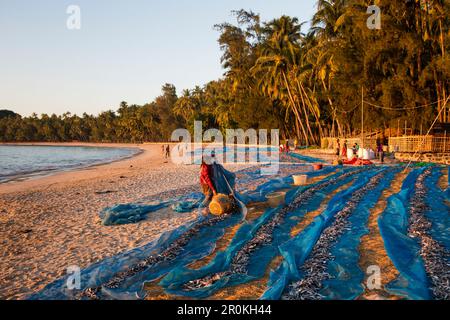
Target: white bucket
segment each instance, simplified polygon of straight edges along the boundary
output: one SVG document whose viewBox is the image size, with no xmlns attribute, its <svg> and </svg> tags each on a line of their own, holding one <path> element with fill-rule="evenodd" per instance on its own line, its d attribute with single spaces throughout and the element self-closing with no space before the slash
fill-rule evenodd
<svg viewBox="0 0 450 320">
<path fill-rule="evenodd" d="M 270 206 L 270 207 L 275 208 L 279 207 L 281 205 L 285 204 L 285 199 L 286 193 L 284 192 L 276 192 L 266 195 L 266 198 Z"/>
<path fill-rule="evenodd" d="M 348 148 L 347 151 L 347 156 L 348 160 L 351 160 L 355 158 L 355 156 L 352 149 L 350 148 Z"/>
<path fill-rule="evenodd" d="M 308 183 L 308 176 L 306 175 L 293 175 L 294 185 L 298 186 L 305 185 Z"/>
<path fill-rule="evenodd" d="M 364 151 L 361 147 L 358 151 L 358 158 L 363 158 L 364 157 L 364 153 L 365 149 Z"/>
<path fill-rule="evenodd" d="M 370 156 L 369 151 L 368 149 L 364 149 L 363 152 L 363 156 L 361 157 L 365 160 L 370 160 Z"/>
</svg>

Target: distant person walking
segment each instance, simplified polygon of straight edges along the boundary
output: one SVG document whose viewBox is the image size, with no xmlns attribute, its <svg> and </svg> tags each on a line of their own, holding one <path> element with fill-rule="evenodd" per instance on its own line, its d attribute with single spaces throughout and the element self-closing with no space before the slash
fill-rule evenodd
<svg viewBox="0 0 450 320">
<path fill-rule="evenodd" d="M 341 149 L 340 139 L 337 139 L 337 142 L 336 155 L 337 156 L 339 157 Z"/>
<path fill-rule="evenodd" d="M 377 151 L 379 158 L 380 162 L 383 163 L 384 163 L 384 157 L 385 159 L 383 144 L 380 142 L 377 147 Z"/>
<path fill-rule="evenodd" d="M 165 156 L 166 148 L 165 144 L 163 144 L 161 148 L 162 152 L 162 156 Z"/>
<path fill-rule="evenodd" d="M 170 158 L 170 145 L 167 145 L 165 151 L 165 158 L 168 159 Z"/>
</svg>

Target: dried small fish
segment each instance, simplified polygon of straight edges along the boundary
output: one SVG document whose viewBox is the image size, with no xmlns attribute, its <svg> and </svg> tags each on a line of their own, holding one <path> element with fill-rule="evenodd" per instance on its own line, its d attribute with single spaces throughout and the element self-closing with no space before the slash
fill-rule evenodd
<svg viewBox="0 0 450 320">
<path fill-rule="evenodd" d="M 320 300 L 324 298 L 319 294 L 323 281 L 331 278 L 331 276 L 327 271 L 328 262 L 334 258 L 330 252 L 331 247 L 344 232 L 350 229 L 348 219 L 356 207 L 363 197 L 368 192 L 376 187 L 381 179 L 383 178 L 386 172 L 382 172 L 373 177 L 365 186 L 353 193 L 351 199 L 346 203 L 346 207 L 337 213 L 332 224 L 324 230 L 314 247 L 309 257 L 300 269 L 306 274 L 303 279 L 290 285 L 287 291 L 281 298 L 285 300 Z"/>
<path fill-rule="evenodd" d="M 450 300 L 450 252 L 438 242 L 430 236 L 430 232 L 432 225 L 426 218 L 424 214 L 429 210 L 425 202 L 425 198 L 427 189 L 424 183 L 426 178 L 432 173 L 429 168 L 417 178 L 415 185 L 415 191 L 411 199 L 412 206 L 410 207 L 409 226 L 408 233 L 410 237 L 418 239 L 421 245 L 420 254 L 424 262 L 426 271 L 430 279 L 431 285 L 431 290 L 435 299 L 440 300 Z"/>
<path fill-rule="evenodd" d="M 273 233 L 275 228 L 283 223 L 285 218 L 288 213 L 296 209 L 313 197 L 314 194 L 331 185 L 350 176 L 361 172 L 366 169 L 362 169 L 345 173 L 338 177 L 330 179 L 306 189 L 303 193 L 299 194 L 294 201 L 280 210 L 265 224 L 261 226 L 251 240 L 246 243 L 235 255 L 228 270 L 208 275 L 202 278 L 191 281 L 183 285 L 183 289 L 189 291 L 195 290 L 201 288 L 210 286 L 217 282 L 221 278 L 235 274 L 247 274 L 250 261 L 251 254 L 260 248 L 267 245 L 271 244 L 273 240 Z"/>
<path fill-rule="evenodd" d="M 142 261 L 139 262 L 125 270 L 116 274 L 107 282 L 97 287 L 84 289 L 76 298 L 81 299 L 85 298 L 93 300 L 100 299 L 99 295 L 102 287 L 113 289 L 117 288 L 127 279 L 161 262 L 175 260 L 180 253 L 184 250 L 183 247 L 204 227 L 214 225 L 228 218 L 230 215 L 223 215 L 200 222 L 187 231 L 171 244 L 160 254 L 150 256 Z"/>
</svg>

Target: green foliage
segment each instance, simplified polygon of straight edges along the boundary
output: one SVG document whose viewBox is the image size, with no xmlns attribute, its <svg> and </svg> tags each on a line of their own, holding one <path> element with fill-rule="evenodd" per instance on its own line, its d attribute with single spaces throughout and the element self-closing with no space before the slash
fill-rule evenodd
<svg viewBox="0 0 450 320">
<path fill-rule="evenodd" d="M 375 2 L 381 7 L 382 29 L 370 30 L 365 23 L 369 16 L 366 12 L 370 0 L 318 0 L 317 11 L 312 20 L 312 28 L 308 34 L 301 33 L 302 24 L 294 17 L 284 16 L 264 23 L 258 14 L 242 10 L 233 12 L 236 18 L 236 24 L 224 23 L 214 26 L 220 34 L 218 42 L 223 54 L 221 61 L 225 72 L 223 77 L 191 90 L 184 90 L 179 98 L 174 86 L 169 84 L 163 86 L 161 95 L 152 102 L 142 106 L 130 105 L 123 101 L 117 111 L 105 111 L 96 116 L 85 114 L 81 117 L 67 113 L 60 116 L 34 115 L 24 118 L 5 110 L 0 110 L 0 141 L 88 141 L 121 142 L 168 141 L 174 129 L 182 127 L 192 130 L 195 119 L 203 122 L 204 128 L 281 129 L 281 139 L 294 138 L 304 145 L 318 145 L 322 136 L 359 134 L 361 119 L 361 98 L 362 88 L 366 101 L 381 108 L 366 105 L 365 124 L 367 131 L 376 131 L 391 127 L 395 128 L 406 119 L 412 129 L 426 128 L 439 113 L 441 122 L 450 122 L 450 112 L 440 112 L 449 94 L 450 62 L 450 5 L 448 1 L 436 0 L 396 0 Z M 440 101 L 425 108 L 419 107 Z"/>
</svg>

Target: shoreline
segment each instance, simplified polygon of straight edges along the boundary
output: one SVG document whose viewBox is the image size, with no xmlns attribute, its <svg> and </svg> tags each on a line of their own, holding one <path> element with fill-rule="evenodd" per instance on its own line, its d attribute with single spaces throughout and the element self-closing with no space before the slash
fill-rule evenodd
<svg viewBox="0 0 450 320">
<path fill-rule="evenodd" d="M 150 155 L 148 151 L 155 149 L 155 154 L 160 154 L 161 150 L 159 149 L 161 145 L 169 145 L 173 146 L 180 143 L 177 142 L 133 143 L 105 143 L 83 142 L 15 142 L 13 143 L 0 143 L 0 146 L 39 146 L 62 147 L 81 147 L 104 148 L 118 148 L 139 149 L 136 153 L 119 159 L 83 166 L 52 171 L 42 171 L 30 176 L 27 173 L 22 179 L 21 177 L 3 182 L 0 182 L 0 195 L 17 192 L 25 192 L 39 188 L 43 188 L 55 184 L 63 183 L 68 180 L 73 182 L 82 181 L 87 179 L 100 178 L 104 177 L 101 171 L 108 170 L 118 171 L 118 174 L 133 165 L 134 161 L 138 162 L 138 167 L 141 162 L 154 160 L 159 157 Z M 245 162 L 233 164 L 236 165 L 260 165 L 265 164 L 260 162 L 254 163 Z M 236 147 L 260 147 L 257 145 L 235 144 Z M 222 144 L 207 143 L 202 146 L 214 146 L 218 147 Z M 196 148 L 195 143 L 191 147 Z M 267 145 L 271 148 L 276 146 Z M 172 165 L 170 160 L 168 164 Z"/>
<path fill-rule="evenodd" d="M 81 165 L 70 167 L 45 170 L 36 170 L 36 171 L 13 175 L 5 177 L 8 180 L 0 181 L 0 188 L 3 184 L 24 182 L 25 181 L 38 179 L 55 175 L 61 173 L 87 169 L 93 167 L 111 164 L 133 158 L 145 152 L 143 149 L 137 146 L 128 147 L 124 146 L 113 146 L 111 145 L 105 146 L 97 144 L 90 144 L 78 143 L 69 145 L 65 143 L 31 143 L 33 144 L 25 143 L 1 143 L 0 146 L 32 146 L 55 147 L 72 147 L 99 148 L 122 149 L 134 150 L 132 154 L 120 158 L 101 161 L 98 161 L 94 163 Z"/>
<path fill-rule="evenodd" d="M 138 159 L 143 156 L 148 157 L 149 155 L 144 155 L 148 151 L 145 145 L 134 144 L 90 143 L 44 143 L 1 143 L 0 145 L 19 146 L 40 146 L 63 147 L 81 147 L 104 148 L 121 148 L 136 149 L 135 153 L 115 160 L 107 160 L 103 162 L 70 168 L 58 169 L 51 171 L 39 171 L 35 173 L 26 174 L 20 177 L 6 181 L 0 183 L 0 195 L 12 192 L 28 191 L 28 190 L 45 186 L 49 184 L 59 183 L 66 180 L 75 181 L 83 180 L 86 178 L 93 178 L 93 174 L 97 178 L 101 177 L 100 171 L 111 168 L 116 168 L 116 164 L 124 164 L 130 162 L 134 159 Z M 87 177 L 82 176 L 86 173 Z"/>
</svg>

